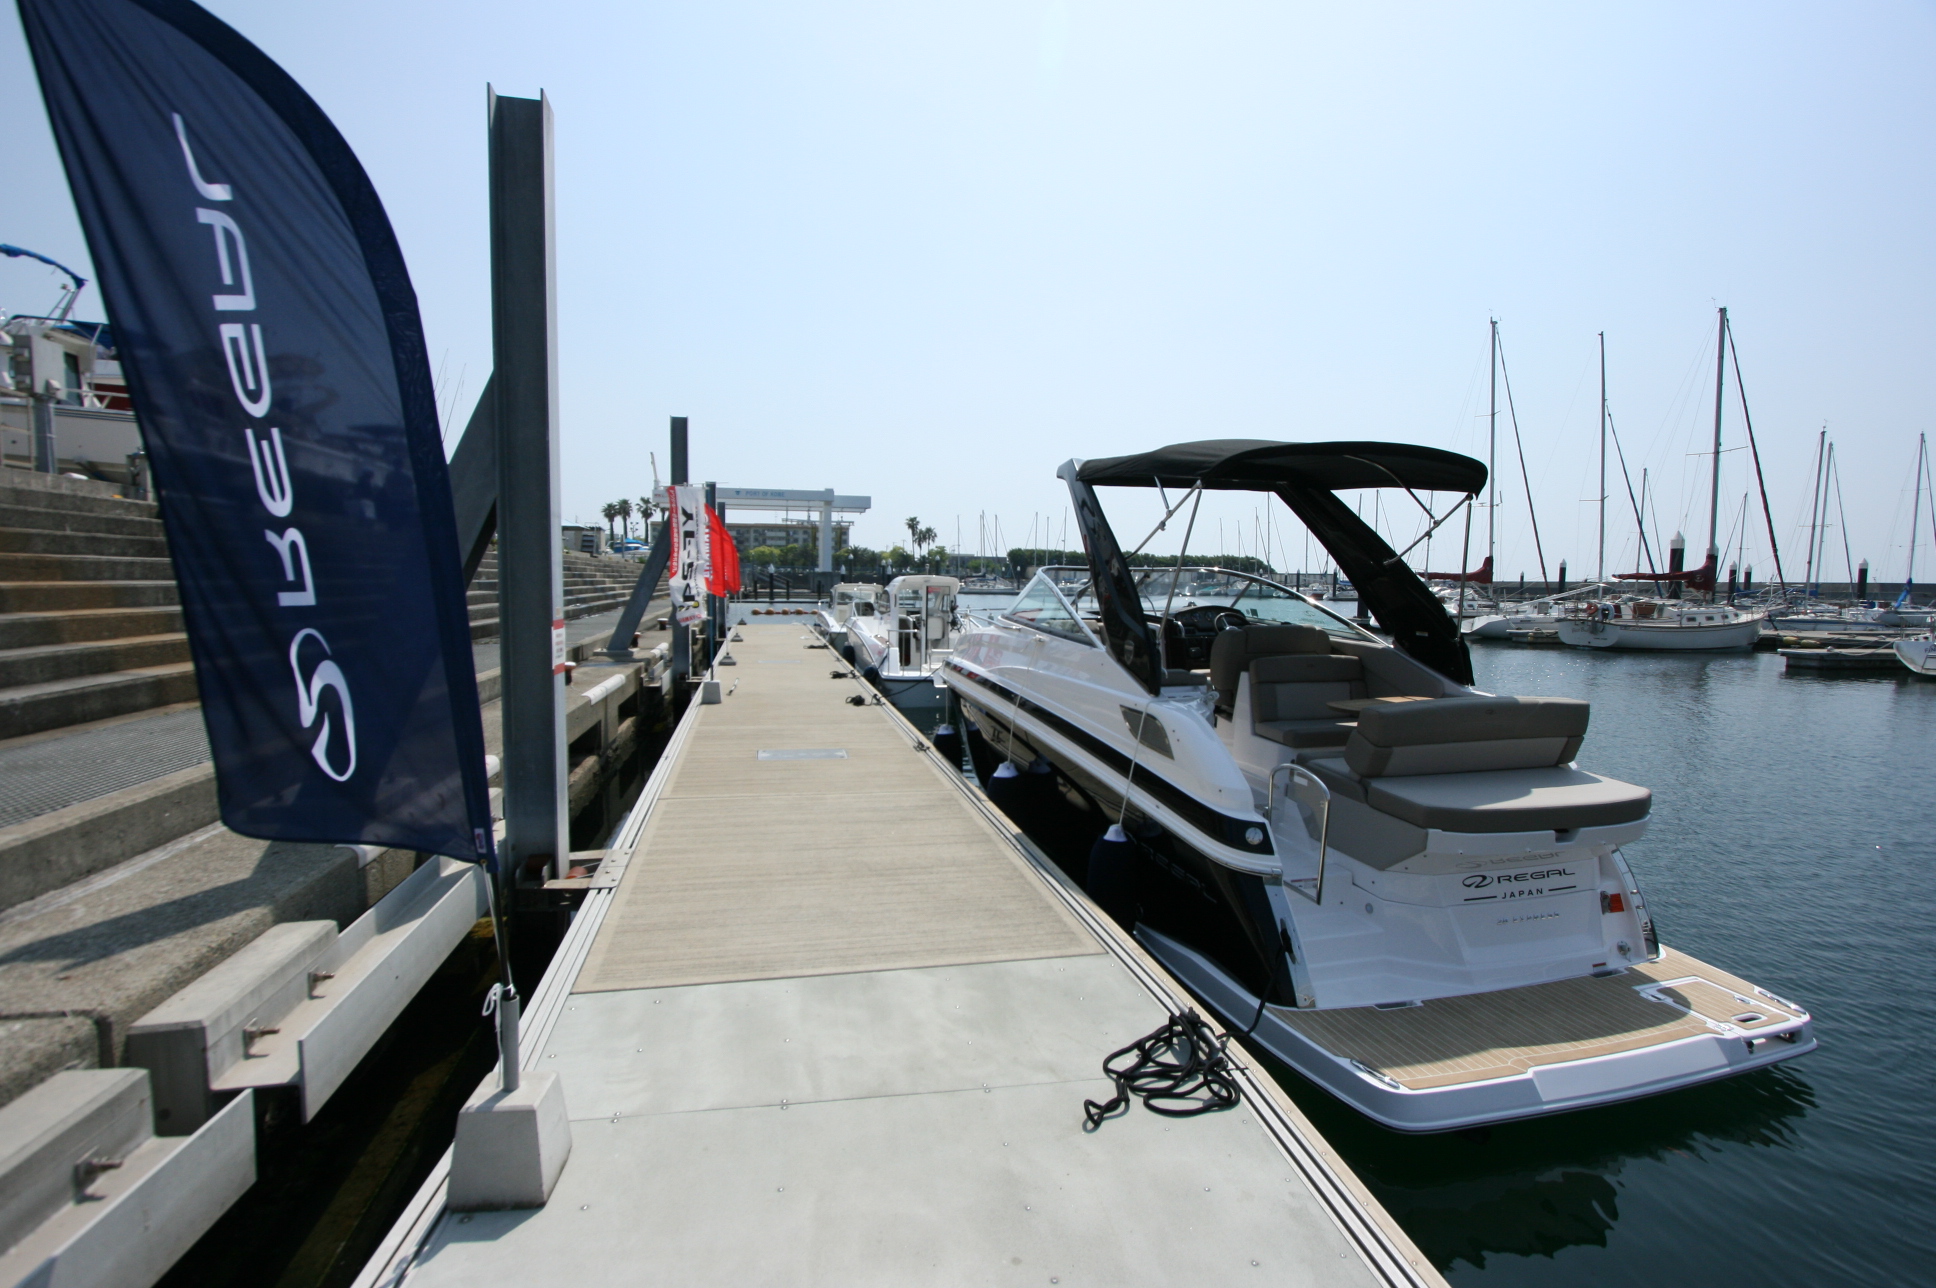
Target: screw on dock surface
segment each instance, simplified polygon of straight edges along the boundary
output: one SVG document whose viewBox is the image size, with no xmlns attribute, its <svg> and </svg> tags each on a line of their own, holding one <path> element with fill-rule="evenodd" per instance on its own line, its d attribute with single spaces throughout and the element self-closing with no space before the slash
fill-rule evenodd
<svg viewBox="0 0 1936 1288">
<path fill-rule="evenodd" d="M 273 1026 L 261 1026 L 256 1021 L 252 1021 L 241 1030 L 246 1054 L 260 1038 L 270 1035 L 279 1034 L 280 1028 Z"/>
<path fill-rule="evenodd" d="M 308 993 L 311 998 L 315 998 L 317 986 L 322 983 L 335 978 L 335 972 L 327 971 L 309 971 L 308 976 Z"/>
</svg>

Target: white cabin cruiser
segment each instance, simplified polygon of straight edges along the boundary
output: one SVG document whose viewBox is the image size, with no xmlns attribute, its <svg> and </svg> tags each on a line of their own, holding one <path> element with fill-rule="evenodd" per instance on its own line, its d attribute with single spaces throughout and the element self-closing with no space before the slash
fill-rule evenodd
<svg viewBox="0 0 1936 1288">
<path fill-rule="evenodd" d="M 1466 645 L 1430 590 L 1332 491 L 1387 486 L 1477 494 L 1486 476 L 1478 462 L 1433 448 L 1371 443 L 1288 444 L 1227 439 L 1063 466 L 1090 566 L 1040 572 L 1005 615 L 965 631 L 942 673 L 962 704 L 979 760 L 1055 771 L 1058 802 L 1099 835 L 1084 877 L 1091 895 L 1235 1028 L 1373 1119 L 1400 1130 L 1433 1131 L 1528 1117 L 1662 1092 L 1771 1064 L 1815 1047 L 1808 1012 L 1745 981 L 1658 945 L 1638 887 L 1619 849 L 1648 827 L 1651 793 L 1577 766 L 1589 705 L 1572 699 L 1498 697 L 1474 691 Z M 1097 486 L 1128 486 L 1276 492 L 1330 552 L 1396 647 L 1291 589 L 1247 574 L 1185 568 L 1133 575 L 1097 502 Z M 1187 603 L 1167 593 L 1171 581 L 1218 589 Z"/>
<path fill-rule="evenodd" d="M 945 705 L 945 691 L 935 680 L 935 671 L 952 651 L 961 626 L 958 610 L 959 580 L 948 576 L 920 574 L 895 577 L 885 586 L 840 583 L 834 587 L 831 607 L 822 610 L 816 626 L 841 656 L 904 711 L 938 709 Z"/>
</svg>

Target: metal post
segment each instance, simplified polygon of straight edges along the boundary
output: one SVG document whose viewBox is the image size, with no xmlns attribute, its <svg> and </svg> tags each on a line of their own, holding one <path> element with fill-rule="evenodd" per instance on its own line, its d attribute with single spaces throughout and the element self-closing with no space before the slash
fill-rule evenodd
<svg viewBox="0 0 1936 1288">
<path fill-rule="evenodd" d="M 495 413 L 497 452 L 505 842 L 503 850 L 509 880 L 536 862 L 562 870 L 569 853 L 564 684 L 565 667 L 560 510 L 552 118 L 548 101 L 496 96 L 490 95 L 490 167 Z"/>
<path fill-rule="evenodd" d="M 706 597 L 707 613 L 705 633 L 706 643 L 705 663 L 709 670 L 713 664 L 713 660 L 717 655 L 721 638 L 720 621 L 723 611 L 724 599 L 709 592 Z M 717 485 L 713 482 L 707 482 L 704 486 L 705 507 L 711 511 L 716 503 Z M 701 522 L 709 522 L 708 516 L 702 513 Z M 717 552 L 713 552 L 713 558 L 717 560 Z"/>
<path fill-rule="evenodd" d="M 34 389 L 31 394 L 32 442 L 33 469 L 37 472 L 50 475 L 58 472 L 55 431 L 55 405 L 58 395 L 50 391 L 55 387 L 50 380 L 46 386 Z"/>
<path fill-rule="evenodd" d="M 831 572 L 833 568 L 833 510 L 834 494 L 833 489 L 827 489 L 825 498 L 821 504 L 819 531 L 818 570 L 822 572 Z"/>
<path fill-rule="evenodd" d="M 671 662 L 676 694 L 680 702 L 684 702 L 685 682 L 692 673 L 691 629 L 674 619 L 671 624 Z M 687 488 L 689 475 L 688 444 L 688 417 L 676 416 L 670 419 L 670 454 L 673 486 Z M 681 538 L 677 511 L 667 514 L 667 522 L 672 526 L 671 541 L 675 550 Z"/>
</svg>

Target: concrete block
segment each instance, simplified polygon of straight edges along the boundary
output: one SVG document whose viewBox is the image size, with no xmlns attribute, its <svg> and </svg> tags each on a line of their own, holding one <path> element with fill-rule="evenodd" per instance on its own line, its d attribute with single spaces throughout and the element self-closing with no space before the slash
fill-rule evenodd
<svg viewBox="0 0 1936 1288">
<path fill-rule="evenodd" d="M 84 1015 L 0 1019 L 0 1105 L 5 1105 L 59 1072 L 98 1066 L 100 1040 L 94 1022 Z"/>
<path fill-rule="evenodd" d="M 89 1160 L 123 1160 L 154 1134 L 147 1074 L 135 1069 L 69 1071 L 54 1076 L 0 1110 L 0 1247 L 12 1247 L 77 1198 L 77 1167 Z"/>
<path fill-rule="evenodd" d="M 42 1192 L 43 1219 L 17 1239 L 11 1221 L 0 1226 L 0 1285 L 42 1288 L 149 1288 L 255 1182 L 253 1093 L 238 1097 L 191 1137 L 155 1138 L 146 1124 L 146 1073 L 135 1069 L 60 1074 L 47 1094 L 30 1107 L 36 1117 L 56 1115 L 38 1129 L 39 1137 L 59 1139 L 36 1150 L 38 1165 L 18 1172 L 6 1168 L 11 1157 L 0 1147 L 0 1192 L 10 1197 L 25 1187 Z M 140 1093 L 131 1095 L 125 1087 L 79 1086 L 72 1079 L 132 1078 Z M 18 1174 L 40 1181 L 31 1188 L 13 1184 Z M 37 1097 L 38 1089 L 0 1114 L 9 1113 Z M 12 1134 L 0 1124 L 0 1138 Z"/>
<path fill-rule="evenodd" d="M 215 822 L 219 811 L 212 765 L 202 764 L 61 809 L 0 830 L 0 909 L 11 907 L 74 882 Z"/>
<path fill-rule="evenodd" d="M 719 704 L 722 700 L 720 682 L 716 680 L 705 680 L 700 683 L 700 704 L 705 705 Z"/>
<path fill-rule="evenodd" d="M 539 1208 L 547 1202 L 571 1151 L 571 1130 L 560 1078 L 554 1073 L 524 1073 L 518 1090 L 505 1094 L 495 1071 L 483 1081 L 460 1112 L 454 1141 L 447 1204 L 455 1211 Z"/>
<path fill-rule="evenodd" d="M 231 957 L 142 1017 L 130 1028 L 124 1052 L 124 1063 L 149 1070 L 154 1078 L 157 1129 L 164 1135 L 187 1135 L 199 1129 L 215 1109 L 212 1085 L 234 1066 L 252 1059 L 250 1028 L 273 1027 L 311 994 L 311 978 L 338 937 L 334 921 L 300 921 L 275 925 Z"/>
</svg>

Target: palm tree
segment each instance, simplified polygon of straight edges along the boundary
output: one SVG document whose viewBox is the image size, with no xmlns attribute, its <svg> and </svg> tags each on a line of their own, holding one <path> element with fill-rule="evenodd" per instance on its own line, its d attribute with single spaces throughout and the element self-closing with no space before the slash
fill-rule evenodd
<svg viewBox="0 0 1936 1288">
<path fill-rule="evenodd" d="M 933 527 L 922 527 L 913 535 L 918 549 L 924 550 L 935 543 L 939 537 Z"/>
<path fill-rule="evenodd" d="M 608 523 L 608 536 L 612 535 L 612 525 L 619 515 L 619 509 L 617 503 L 607 503 L 601 507 L 601 513 Z"/>
<path fill-rule="evenodd" d="M 641 540 L 650 536 L 650 522 L 656 508 L 650 496 L 641 496 L 638 500 L 638 513 L 641 525 Z"/>
<path fill-rule="evenodd" d="M 629 522 L 633 512 L 632 501 L 628 498 L 620 498 L 615 504 L 616 509 L 622 525 L 625 529 L 625 535 L 629 540 L 630 534 Z"/>
<path fill-rule="evenodd" d="M 903 522 L 909 533 L 910 542 L 918 547 L 922 529 L 920 520 L 916 517 L 910 516 Z"/>
</svg>

